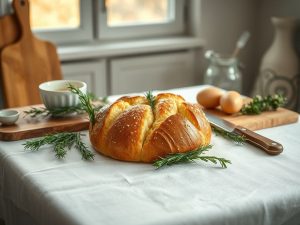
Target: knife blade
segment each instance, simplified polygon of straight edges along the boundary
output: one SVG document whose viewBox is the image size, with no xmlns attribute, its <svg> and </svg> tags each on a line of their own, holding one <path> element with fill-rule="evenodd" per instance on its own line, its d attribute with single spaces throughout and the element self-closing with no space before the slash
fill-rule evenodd
<svg viewBox="0 0 300 225">
<path fill-rule="evenodd" d="M 219 118 L 215 116 L 207 111 L 205 111 L 205 114 L 210 123 L 213 127 L 216 127 L 228 132 L 233 133 L 244 136 L 247 142 L 248 142 L 263 150 L 267 153 L 271 155 L 276 155 L 280 154 L 283 150 L 283 146 L 279 143 L 261 135 L 241 126 L 235 125 L 225 120 Z"/>
</svg>

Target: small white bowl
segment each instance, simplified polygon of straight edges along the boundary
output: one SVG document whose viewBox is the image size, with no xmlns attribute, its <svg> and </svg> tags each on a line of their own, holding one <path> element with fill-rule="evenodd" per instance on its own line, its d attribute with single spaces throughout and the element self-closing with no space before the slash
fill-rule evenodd
<svg viewBox="0 0 300 225">
<path fill-rule="evenodd" d="M 51 81 L 45 82 L 39 85 L 39 89 L 41 97 L 42 100 L 47 109 L 52 109 L 64 107 L 69 107 L 78 105 L 80 103 L 79 98 L 76 94 L 72 93 L 68 88 L 69 84 L 74 85 L 72 86 L 76 87 L 85 94 L 86 94 L 87 90 L 87 86 L 85 82 L 74 80 L 55 80 Z"/>
<path fill-rule="evenodd" d="M 0 113 L 0 123 L 2 123 L 2 125 L 11 125 L 15 123 L 18 119 L 20 114 L 17 110 L 1 110 Z"/>
</svg>

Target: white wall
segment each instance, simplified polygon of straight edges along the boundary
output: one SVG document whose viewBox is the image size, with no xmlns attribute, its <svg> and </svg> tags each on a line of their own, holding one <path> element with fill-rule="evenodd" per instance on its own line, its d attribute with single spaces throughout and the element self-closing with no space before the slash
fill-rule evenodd
<svg viewBox="0 0 300 225">
<path fill-rule="evenodd" d="M 270 45 L 273 37 L 273 28 L 270 22 L 270 17 L 275 15 L 278 16 L 294 16 L 300 19 L 300 0 L 202 0 L 201 9 L 201 35 L 206 41 L 205 49 L 212 49 L 220 53 L 231 53 L 235 46 L 235 44 L 241 33 L 245 30 L 249 30 L 251 33 L 251 37 L 245 48 L 240 53 L 240 60 L 245 65 L 243 81 L 244 91 L 245 94 L 250 94 L 252 88 L 255 82 L 255 79 L 258 73 L 259 64 L 263 54 Z"/>
</svg>

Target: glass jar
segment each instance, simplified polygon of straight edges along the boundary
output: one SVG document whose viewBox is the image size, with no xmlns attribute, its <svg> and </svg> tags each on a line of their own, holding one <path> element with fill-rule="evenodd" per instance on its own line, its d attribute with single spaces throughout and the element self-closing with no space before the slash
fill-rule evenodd
<svg viewBox="0 0 300 225">
<path fill-rule="evenodd" d="M 228 56 L 223 56 L 210 51 L 205 54 L 206 58 L 210 61 L 207 69 L 204 76 L 204 83 L 219 87 L 226 90 L 233 90 L 238 91 L 240 94 L 242 90 L 242 75 L 238 65 L 238 59 L 234 57 Z"/>
</svg>

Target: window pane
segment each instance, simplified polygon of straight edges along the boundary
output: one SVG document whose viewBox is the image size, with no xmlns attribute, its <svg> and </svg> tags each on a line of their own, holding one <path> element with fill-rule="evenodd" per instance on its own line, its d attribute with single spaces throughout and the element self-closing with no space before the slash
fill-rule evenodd
<svg viewBox="0 0 300 225">
<path fill-rule="evenodd" d="M 80 26 L 80 0 L 30 0 L 30 21 L 32 29 L 53 29 L 72 28 L 76 28 Z"/>
<path fill-rule="evenodd" d="M 121 0 L 123 1 L 117 0 L 107 0 L 105 1 L 107 13 L 107 26 L 118 26 L 133 25 L 144 24 L 163 23 L 169 21 L 169 0 Z"/>
</svg>

